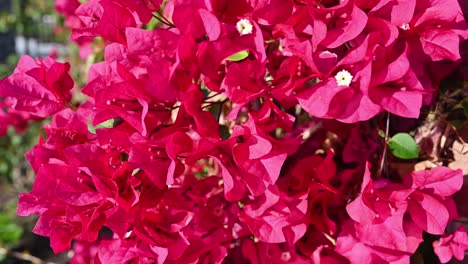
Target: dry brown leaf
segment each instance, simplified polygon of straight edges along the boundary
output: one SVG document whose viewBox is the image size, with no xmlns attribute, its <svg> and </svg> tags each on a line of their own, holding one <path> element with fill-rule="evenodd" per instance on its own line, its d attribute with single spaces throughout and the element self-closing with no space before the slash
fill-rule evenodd
<svg viewBox="0 0 468 264">
<path fill-rule="evenodd" d="M 455 141 L 452 147 L 454 161 L 448 164 L 448 167 L 452 169 L 463 169 L 463 173 L 466 177 L 468 174 L 468 144 L 464 144 L 457 140 L 458 141 Z"/>
</svg>

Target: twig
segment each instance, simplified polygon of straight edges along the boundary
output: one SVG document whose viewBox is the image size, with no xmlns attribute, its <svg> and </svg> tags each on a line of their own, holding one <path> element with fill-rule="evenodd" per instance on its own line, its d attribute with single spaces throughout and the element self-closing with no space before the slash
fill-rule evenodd
<svg viewBox="0 0 468 264">
<path fill-rule="evenodd" d="M 167 19 L 163 16 L 158 13 L 158 15 L 155 15 L 154 13 L 152 14 L 154 18 L 155 18 L 160 22 L 165 25 L 170 26 L 168 27 L 173 28 L 176 26 Z"/>
<path fill-rule="evenodd" d="M 76 108 L 78 107 L 69 101 L 65 103 L 65 106 L 72 110 L 72 111 L 76 112 L 78 108 Z"/>
<path fill-rule="evenodd" d="M 384 137 L 385 142 L 383 152 L 381 161 L 379 169 L 379 175 L 380 173 L 383 177 L 385 173 L 386 175 L 386 169 L 384 166 L 386 162 L 387 156 L 388 140 L 389 142 L 388 136 L 389 132 L 390 120 L 390 115 L 388 111 L 387 113 L 386 122 L 385 135 L 385 139 Z"/>
<path fill-rule="evenodd" d="M 206 97 L 204 100 L 207 101 L 205 100 L 211 99 L 222 94 L 219 93 L 215 93 L 211 95 Z"/>
<path fill-rule="evenodd" d="M 8 250 L 7 248 L 1 247 L 0 248 L 0 254 L 10 256 L 24 261 L 28 261 L 34 264 L 56 264 L 52 262 L 47 262 L 39 258 L 26 253 L 17 252 Z"/>
<path fill-rule="evenodd" d="M 229 100 L 228 98 L 225 99 L 221 101 L 209 102 L 203 102 L 208 104 L 204 105 L 206 106 L 202 106 L 202 109 L 205 110 L 207 108 L 211 107 L 215 105 L 219 105 L 221 106 Z"/>
</svg>

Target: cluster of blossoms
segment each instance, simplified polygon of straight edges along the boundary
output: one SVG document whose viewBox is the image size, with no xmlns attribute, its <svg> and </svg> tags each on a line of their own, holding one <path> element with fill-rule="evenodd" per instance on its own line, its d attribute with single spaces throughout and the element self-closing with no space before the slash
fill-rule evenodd
<svg viewBox="0 0 468 264">
<path fill-rule="evenodd" d="M 14 73 L 0 82 L 1 103 L 30 118 L 53 118 L 44 128 L 46 136 L 26 155 L 37 175 L 32 192 L 20 196 L 18 210 L 19 215 L 41 215 L 33 232 L 49 237 L 54 252 L 75 248 L 75 263 L 407 263 L 422 241 L 424 232 L 441 237 L 433 243 L 435 252 L 444 263 L 455 257 L 461 260 L 468 245 L 468 237 L 462 226 L 454 234 L 445 234 L 447 225 L 459 217 L 452 196 L 463 184 L 463 172 L 441 167 L 404 176 L 384 177 L 377 167 L 383 143 L 370 121 L 389 114 L 416 119 L 422 106 L 433 103 L 438 84 L 460 64 L 459 43 L 468 37 L 468 27 L 457 0 L 322 0 L 235 0 L 91 0 L 83 2 L 57 0 L 58 10 L 67 16 L 67 25 L 72 27 L 72 39 L 86 47 L 97 36 L 105 42 L 104 59 L 90 67 L 87 85 L 81 91 L 88 97 L 85 102 L 73 102 L 71 93 L 74 83 L 69 74 L 70 66 L 50 58 L 38 59 L 22 56 Z M 337 148 L 325 146 L 331 132 L 343 143 Z M 154 19 L 161 21 L 153 28 L 149 26 Z"/>
</svg>

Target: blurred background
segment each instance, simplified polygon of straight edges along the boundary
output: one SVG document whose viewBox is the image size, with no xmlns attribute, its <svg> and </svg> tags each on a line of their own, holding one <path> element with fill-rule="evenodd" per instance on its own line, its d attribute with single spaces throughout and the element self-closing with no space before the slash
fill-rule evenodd
<svg viewBox="0 0 468 264">
<path fill-rule="evenodd" d="M 69 256 L 65 254 L 54 256 L 50 248 L 48 239 L 30 233 L 37 218 L 32 217 L 24 218 L 16 216 L 17 197 L 20 192 L 30 192 L 35 177 L 23 155 L 36 143 L 41 132 L 40 127 L 43 122 L 20 124 L 14 123 L 14 126 L 8 126 L 9 116 L 3 107 L 0 111 L 0 263 L 66 263 Z M 63 18 L 55 11 L 54 0 L 0 0 L 0 79 L 10 74 L 14 69 L 20 56 L 26 54 L 35 57 L 44 57 L 51 54 L 62 59 L 69 60 L 71 52 L 74 48 L 68 40 L 70 34 L 63 26 Z"/>
</svg>

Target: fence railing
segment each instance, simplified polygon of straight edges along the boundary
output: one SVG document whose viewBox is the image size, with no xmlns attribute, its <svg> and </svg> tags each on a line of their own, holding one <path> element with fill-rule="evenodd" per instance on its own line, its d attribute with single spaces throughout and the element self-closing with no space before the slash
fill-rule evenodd
<svg viewBox="0 0 468 264">
<path fill-rule="evenodd" d="M 68 53 L 68 49 L 66 45 L 56 37 L 56 33 L 58 22 L 55 16 L 47 15 L 42 16 L 34 19 L 34 25 L 31 26 L 32 30 L 28 30 L 28 34 L 17 35 L 15 39 L 15 49 L 17 54 L 27 54 L 33 57 L 39 56 L 43 57 L 48 55 L 52 52 L 55 51 L 60 54 L 64 55 Z"/>
</svg>

